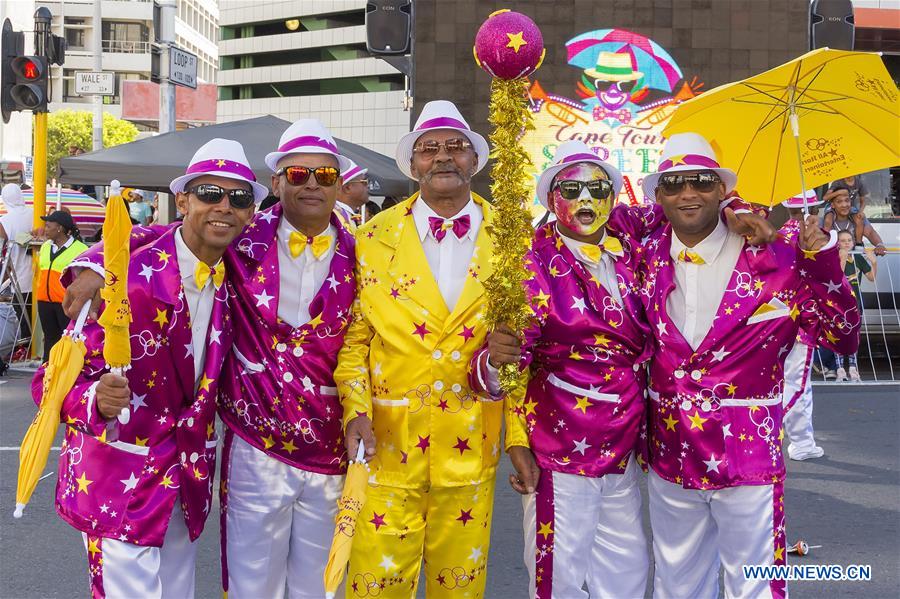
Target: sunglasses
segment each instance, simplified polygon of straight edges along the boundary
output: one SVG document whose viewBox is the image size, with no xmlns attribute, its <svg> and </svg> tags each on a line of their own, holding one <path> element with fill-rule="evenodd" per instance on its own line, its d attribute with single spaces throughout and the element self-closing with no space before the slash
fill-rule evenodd
<svg viewBox="0 0 900 599">
<path fill-rule="evenodd" d="M 300 166 L 288 166 L 280 169 L 275 172 L 276 176 L 284 175 L 288 182 L 292 185 L 296 186 L 303 185 L 307 183 L 311 175 L 314 175 L 316 182 L 323 187 L 331 187 L 337 182 L 340 173 L 337 168 L 329 166 L 323 166 L 315 168 L 311 168 Z"/>
<path fill-rule="evenodd" d="M 658 182 L 658 188 L 666 195 L 675 195 L 683 191 L 686 185 L 690 184 L 693 189 L 702 193 L 707 193 L 712 191 L 722 182 L 718 175 L 712 172 L 702 172 L 694 174 L 684 175 L 673 174 L 663 175 Z"/>
<path fill-rule="evenodd" d="M 595 199 L 604 199 L 610 196 L 613 189 L 611 180 L 594 180 L 590 181 L 568 180 L 560 180 L 554 185 L 554 189 L 558 189 L 562 197 L 567 200 L 576 200 L 581 194 L 583 189 L 586 187 L 591 197 Z"/>
<path fill-rule="evenodd" d="M 472 144 L 467 139 L 459 138 L 453 138 L 443 142 L 439 142 L 435 140 L 431 140 L 419 143 L 414 146 L 413 151 L 421 154 L 427 157 L 433 157 L 439 152 L 441 148 L 444 148 L 448 154 L 458 154 L 463 153 L 472 148 Z"/>
<path fill-rule="evenodd" d="M 241 188 L 227 190 L 217 185 L 211 184 L 201 184 L 186 190 L 187 193 L 195 195 L 202 202 L 208 204 L 217 204 L 221 201 L 223 197 L 227 196 L 231 207 L 237 209 L 247 209 L 254 205 L 255 201 L 254 193 L 249 190 Z"/>
</svg>

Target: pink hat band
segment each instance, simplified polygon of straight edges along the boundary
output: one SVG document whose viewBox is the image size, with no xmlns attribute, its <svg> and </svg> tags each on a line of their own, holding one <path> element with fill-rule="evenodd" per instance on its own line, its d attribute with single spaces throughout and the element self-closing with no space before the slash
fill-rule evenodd
<svg viewBox="0 0 900 599">
<path fill-rule="evenodd" d="M 682 165 L 702 167 L 713 169 L 721 168 L 718 162 L 706 156 L 693 154 L 687 154 L 680 157 L 672 157 L 679 159 L 673 162 L 672 158 L 664 160 L 659 164 L 657 172 L 662 172 L 670 169 L 674 166 Z"/>
<path fill-rule="evenodd" d="M 571 154 L 563 158 L 558 164 L 564 164 L 572 162 L 583 161 L 601 161 L 600 157 L 595 154 L 587 153 L 574 153 L 576 154 Z"/>
<path fill-rule="evenodd" d="M 219 171 L 231 173 L 242 177 L 245 179 L 256 182 L 256 178 L 252 170 L 245 165 L 232 161 L 221 159 L 211 159 L 195 163 L 189 166 L 185 174 L 203 173 Z"/>
<path fill-rule="evenodd" d="M 466 130 L 470 129 L 466 124 L 458 120 L 448 117 L 438 117 L 426 121 L 416 128 L 417 131 L 428 129 L 447 128 L 453 128 Z"/>
<path fill-rule="evenodd" d="M 363 173 L 363 169 L 357 166 L 352 168 L 348 171 L 342 174 L 342 177 L 345 182 L 349 181 Z"/>
<path fill-rule="evenodd" d="M 313 136 L 301 136 L 290 140 L 285 143 L 278 148 L 278 152 L 286 152 L 301 147 L 319 147 L 337 155 L 338 153 L 338 148 L 333 144 L 323 139 Z"/>
</svg>

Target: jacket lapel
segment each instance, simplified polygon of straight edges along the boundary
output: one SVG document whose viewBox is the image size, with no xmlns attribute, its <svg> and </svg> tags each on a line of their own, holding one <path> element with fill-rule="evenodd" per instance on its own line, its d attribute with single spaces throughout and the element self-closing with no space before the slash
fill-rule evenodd
<svg viewBox="0 0 900 599">
<path fill-rule="evenodd" d="M 653 262 L 650 267 L 656 269 L 656 292 L 653 296 L 653 303 L 650 307 L 650 313 L 656 316 L 651 318 L 650 326 L 655 329 L 654 334 L 661 344 L 682 355 L 692 355 L 693 351 L 690 345 L 667 313 L 666 303 L 668 297 L 675 288 L 674 266 L 670 255 L 672 231 L 671 225 L 667 225 L 666 231 L 659 239 L 658 249 Z"/>
<path fill-rule="evenodd" d="M 193 348 L 191 333 L 190 315 L 181 280 L 181 275 L 178 263 L 174 235 L 178 234 L 178 228 L 173 228 L 158 240 L 151 251 L 153 265 L 152 286 L 154 298 L 163 305 L 154 308 L 156 312 L 152 327 L 159 327 L 153 333 L 160 333 L 163 341 L 169 345 L 169 355 L 184 397 L 193 397 L 194 387 L 194 373 L 193 362 L 187 348 Z"/>
<path fill-rule="evenodd" d="M 441 322 L 445 321 L 449 313 L 427 260 L 411 211 L 412 205 L 420 195 L 416 193 L 403 204 L 395 208 L 381 224 L 388 230 L 379 238 L 392 248 L 392 253 L 389 259 L 388 272 L 394 283 L 393 288 L 403 289 L 404 295 L 427 311 L 432 316 Z"/>
<path fill-rule="evenodd" d="M 282 214 L 282 205 L 278 203 L 270 209 L 257 213 L 252 221 L 232 244 L 227 254 L 231 259 L 228 268 L 239 267 L 230 271 L 232 275 L 243 277 L 240 287 L 246 295 L 245 300 L 255 307 L 266 323 L 273 325 L 277 322 L 279 278 L 279 271 L 277 247 L 277 230 Z"/>
<path fill-rule="evenodd" d="M 483 282 L 493 274 L 493 266 L 491 260 L 491 256 L 493 252 L 493 243 L 489 233 L 489 228 L 493 222 L 493 209 L 483 198 L 473 193 L 473 200 L 482 208 L 483 220 L 476 238 L 475 247 L 461 293 L 444 327 L 444 331 L 454 331 L 461 320 L 466 320 L 468 311 L 477 302 L 484 302 L 485 291 Z"/>
</svg>

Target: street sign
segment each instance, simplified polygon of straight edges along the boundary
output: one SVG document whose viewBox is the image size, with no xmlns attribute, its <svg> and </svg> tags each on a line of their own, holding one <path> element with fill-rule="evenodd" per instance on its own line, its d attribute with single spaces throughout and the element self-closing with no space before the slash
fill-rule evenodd
<svg viewBox="0 0 900 599">
<path fill-rule="evenodd" d="M 169 81 L 174 84 L 192 88 L 197 89 L 197 78 L 198 60 L 196 55 L 178 48 L 173 45 L 169 45 Z"/>
<path fill-rule="evenodd" d="M 110 96 L 115 95 L 115 73 L 109 72 L 85 72 L 75 71 L 75 90 L 78 95 L 93 95 Z"/>
</svg>

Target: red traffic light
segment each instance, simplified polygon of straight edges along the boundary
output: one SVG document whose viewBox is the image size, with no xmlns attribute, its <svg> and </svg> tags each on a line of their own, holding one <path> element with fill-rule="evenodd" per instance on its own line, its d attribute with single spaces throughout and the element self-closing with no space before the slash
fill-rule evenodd
<svg viewBox="0 0 900 599">
<path fill-rule="evenodd" d="M 40 69 L 38 65 L 33 61 L 28 59 L 23 59 L 21 64 L 22 74 L 25 79 L 30 80 L 37 80 L 40 76 Z"/>
</svg>

